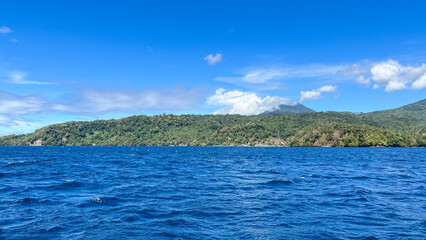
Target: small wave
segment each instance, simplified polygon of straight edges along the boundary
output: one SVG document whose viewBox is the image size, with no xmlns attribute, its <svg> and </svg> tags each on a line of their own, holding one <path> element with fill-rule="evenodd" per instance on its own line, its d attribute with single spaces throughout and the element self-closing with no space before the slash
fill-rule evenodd
<svg viewBox="0 0 426 240">
<path fill-rule="evenodd" d="M 82 182 L 80 182 L 73 180 L 65 180 L 65 182 L 61 184 L 61 186 L 74 187 L 80 187 L 84 185 Z"/>
<path fill-rule="evenodd" d="M 357 177 L 353 177 L 350 179 L 357 180 L 365 180 L 370 179 L 370 177 L 364 176 L 355 176 Z"/>
<path fill-rule="evenodd" d="M 95 197 L 93 198 L 89 201 L 96 203 L 100 203 L 100 204 L 104 201 L 99 197 Z"/>
<path fill-rule="evenodd" d="M 131 216 L 126 216 L 122 218 L 122 221 L 129 222 L 135 222 L 141 220 L 141 217 L 137 215 L 129 215 Z"/>
<path fill-rule="evenodd" d="M 288 180 L 272 180 L 267 182 L 261 183 L 264 185 L 270 185 L 274 186 L 279 185 L 289 185 L 293 183 L 292 181 Z"/>
<path fill-rule="evenodd" d="M 36 198 L 28 197 L 24 197 L 26 198 L 23 198 L 19 200 L 18 201 L 18 202 L 26 204 L 31 203 L 35 203 L 40 201 Z"/>
<path fill-rule="evenodd" d="M 168 232 L 166 231 L 164 232 L 156 233 L 155 236 L 162 239 L 164 238 L 171 239 L 180 239 L 179 236 L 172 232 Z"/>
<path fill-rule="evenodd" d="M 157 222 L 159 225 L 174 226 L 182 225 L 188 222 L 183 219 L 179 218 L 177 219 L 168 219 L 161 221 L 157 221 Z"/>
<path fill-rule="evenodd" d="M 28 161 L 16 161 L 8 162 L 7 165 L 23 165 L 36 163 L 39 162 L 35 160 L 32 160 Z"/>
<path fill-rule="evenodd" d="M 137 211 L 136 210 L 136 214 L 137 214 L 143 218 L 150 219 L 157 218 L 159 215 L 157 211 L 153 209 L 143 209 L 145 210 Z"/>
<path fill-rule="evenodd" d="M 361 238 L 363 240 L 377 240 L 379 239 L 374 236 L 369 236 Z"/>
<path fill-rule="evenodd" d="M 65 180 L 65 181 L 58 185 L 49 186 L 48 188 L 51 188 L 57 190 L 63 190 L 75 188 L 82 187 L 84 186 L 84 183 L 73 180 Z"/>
<path fill-rule="evenodd" d="M 361 196 L 362 197 L 358 197 L 350 199 L 346 199 L 345 202 L 356 201 L 367 202 L 371 201 L 370 200 L 366 198 Z"/>
<path fill-rule="evenodd" d="M 121 203 L 120 199 L 119 199 L 115 197 L 92 197 L 88 202 L 77 205 L 80 207 L 88 207 L 97 205 L 112 206 L 116 206 L 120 204 Z"/>
<path fill-rule="evenodd" d="M 360 196 L 367 195 L 368 195 L 372 193 L 372 191 L 364 188 L 359 188 L 359 189 L 355 191 L 356 195 L 362 195 Z"/>
<path fill-rule="evenodd" d="M 230 211 L 218 211 L 220 212 L 215 212 L 211 215 L 216 216 L 229 216 L 236 215 L 240 215 L 244 214 L 242 212 Z"/>
<path fill-rule="evenodd" d="M 57 232 L 62 230 L 65 229 L 59 226 L 54 226 L 54 227 L 43 229 L 39 229 L 39 232 L 44 233 L 46 233 Z"/>
<path fill-rule="evenodd" d="M 246 170 L 242 171 L 242 173 L 247 174 L 260 174 L 258 173 L 267 174 L 281 174 L 281 172 L 273 170 Z"/>
<path fill-rule="evenodd" d="M 388 220 L 390 219 L 382 218 L 367 216 L 346 216 L 344 221 L 351 224 L 365 226 L 386 226 L 386 222 L 390 221 Z"/>
</svg>

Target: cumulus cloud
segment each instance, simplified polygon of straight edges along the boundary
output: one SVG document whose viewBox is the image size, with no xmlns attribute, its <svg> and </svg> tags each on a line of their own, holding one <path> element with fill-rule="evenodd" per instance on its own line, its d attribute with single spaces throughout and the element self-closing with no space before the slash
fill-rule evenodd
<svg viewBox="0 0 426 240">
<path fill-rule="evenodd" d="M 317 89 L 309 91 L 301 91 L 300 94 L 300 100 L 298 101 L 302 102 L 307 100 L 311 100 L 318 99 L 322 97 L 322 93 L 327 92 L 333 92 L 337 90 L 337 87 L 335 86 L 327 85 Z"/>
<path fill-rule="evenodd" d="M 318 99 L 322 97 L 321 92 L 320 92 L 316 90 L 311 90 L 313 91 L 301 91 L 300 94 L 300 100 L 298 101 L 302 102 L 306 100 L 311 100 Z"/>
<path fill-rule="evenodd" d="M 208 55 L 203 59 L 207 61 L 209 65 L 214 65 L 221 61 L 222 59 L 222 54 L 218 53 L 215 54 L 217 55 L 210 54 Z"/>
<path fill-rule="evenodd" d="M 27 74 L 23 72 L 11 72 L 8 74 L 11 82 L 15 84 L 28 84 L 41 85 L 45 85 L 54 84 L 52 83 L 44 82 L 32 81 L 26 80 Z"/>
<path fill-rule="evenodd" d="M 337 90 L 337 87 L 335 86 L 327 85 L 322 87 L 318 89 L 317 90 L 317 91 L 322 92 L 333 92 Z"/>
<path fill-rule="evenodd" d="M 0 28 L 0 34 L 8 34 L 12 32 L 12 31 L 9 27 L 3 26 L 1 27 Z"/>
<path fill-rule="evenodd" d="M 368 72 L 364 74 L 360 75 L 356 78 L 355 82 L 369 86 L 371 82 L 374 82 L 373 89 L 384 87 L 386 92 L 391 92 L 399 90 L 408 89 L 418 90 L 421 89 L 426 88 L 426 86 L 423 82 L 426 77 L 426 64 L 422 64 L 419 66 L 405 66 L 401 65 L 398 61 L 392 60 L 375 63 L 371 65 Z"/>
<path fill-rule="evenodd" d="M 286 98 L 275 96 L 267 96 L 264 98 L 259 97 L 256 93 L 252 92 L 232 91 L 227 91 L 222 88 L 218 88 L 213 96 L 208 97 L 207 102 L 209 105 L 220 106 L 224 107 L 213 114 L 233 114 L 250 115 L 254 115 L 269 111 L 278 110 L 280 105 L 290 105 L 292 106 L 297 104 L 297 102 L 288 98 Z"/>
</svg>

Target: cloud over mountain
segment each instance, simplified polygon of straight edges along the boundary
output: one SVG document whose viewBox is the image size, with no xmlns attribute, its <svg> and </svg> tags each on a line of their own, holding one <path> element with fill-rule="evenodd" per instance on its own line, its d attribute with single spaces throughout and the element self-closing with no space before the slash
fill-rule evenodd
<svg viewBox="0 0 426 240">
<path fill-rule="evenodd" d="M 232 91 L 227 91 L 222 88 L 218 88 L 213 96 L 208 97 L 207 102 L 210 105 L 219 106 L 224 107 L 214 113 L 217 114 L 233 114 L 250 115 L 254 115 L 259 114 L 265 112 L 271 112 L 279 109 L 280 105 L 290 105 L 292 106 L 298 103 L 292 99 L 275 96 L 267 96 L 263 98 L 259 97 L 256 93 L 252 92 Z"/>
</svg>

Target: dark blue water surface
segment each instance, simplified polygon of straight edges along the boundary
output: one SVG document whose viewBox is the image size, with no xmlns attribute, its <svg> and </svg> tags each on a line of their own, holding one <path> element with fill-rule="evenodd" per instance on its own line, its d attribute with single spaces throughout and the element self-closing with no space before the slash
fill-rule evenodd
<svg viewBox="0 0 426 240">
<path fill-rule="evenodd" d="M 426 148 L 245 148 L 241 147 L 0 147 L 0 239 L 426 239 Z"/>
</svg>

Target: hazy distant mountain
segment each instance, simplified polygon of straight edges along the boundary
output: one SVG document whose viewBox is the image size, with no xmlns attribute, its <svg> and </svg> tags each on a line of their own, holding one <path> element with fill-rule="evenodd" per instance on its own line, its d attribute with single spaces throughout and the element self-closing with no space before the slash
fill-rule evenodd
<svg viewBox="0 0 426 240">
<path fill-rule="evenodd" d="M 289 105 L 280 105 L 280 109 L 274 111 L 266 112 L 265 112 L 261 114 L 266 114 L 283 113 L 300 113 L 315 112 L 315 111 L 299 103 L 293 106 Z"/>
</svg>

